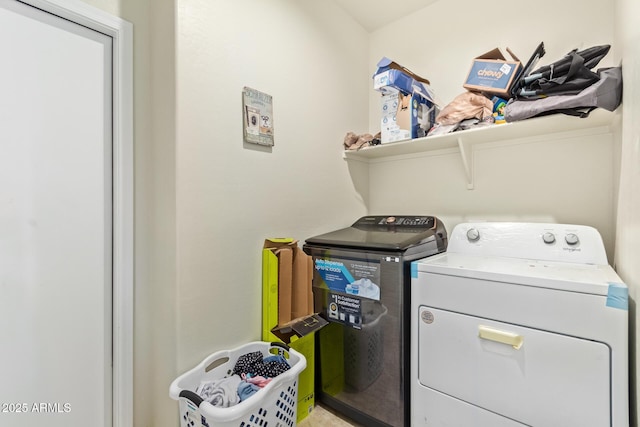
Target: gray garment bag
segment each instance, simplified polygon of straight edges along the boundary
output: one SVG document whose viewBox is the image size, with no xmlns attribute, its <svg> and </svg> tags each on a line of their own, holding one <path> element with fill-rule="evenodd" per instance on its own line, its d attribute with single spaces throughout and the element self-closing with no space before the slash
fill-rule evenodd
<svg viewBox="0 0 640 427">
<path fill-rule="evenodd" d="M 603 108 L 609 111 L 613 111 L 620 105 L 622 98 L 622 67 L 616 67 L 598 69 L 599 80 L 578 93 L 574 95 L 551 95 L 545 98 L 537 99 L 511 99 L 505 108 L 504 116 L 507 122 L 517 121 L 533 117 L 559 113 L 586 118 L 594 108 Z"/>
</svg>

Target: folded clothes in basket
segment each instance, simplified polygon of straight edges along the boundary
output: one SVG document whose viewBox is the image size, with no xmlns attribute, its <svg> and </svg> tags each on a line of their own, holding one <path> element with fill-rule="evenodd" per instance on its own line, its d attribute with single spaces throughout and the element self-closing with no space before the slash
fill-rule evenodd
<svg viewBox="0 0 640 427">
<path fill-rule="evenodd" d="M 237 391 L 242 381 L 239 375 L 231 375 L 233 376 L 206 382 L 202 382 L 195 392 L 206 401 L 217 407 L 229 407 L 237 404 L 241 401 Z"/>
<path fill-rule="evenodd" d="M 240 401 L 243 401 L 254 394 L 261 389 L 260 388 L 260 387 L 254 384 L 244 381 L 242 381 L 239 385 L 237 391 Z"/>
<path fill-rule="evenodd" d="M 273 378 L 266 378 L 262 376 L 256 375 L 258 376 L 253 376 L 250 374 L 242 374 L 241 377 L 243 381 L 257 386 L 261 388 L 265 387 L 272 379 Z"/>
<path fill-rule="evenodd" d="M 247 374 L 251 374 L 251 376 L 262 376 L 268 378 L 273 378 L 290 369 L 289 364 L 283 356 L 277 355 L 264 357 L 261 351 L 254 352 L 245 354 L 239 357 L 235 365 L 233 373 L 238 375 Z"/>
<path fill-rule="evenodd" d="M 276 355 L 264 357 L 261 351 L 257 351 L 240 356 L 234 367 L 233 375 L 220 379 L 201 382 L 195 392 L 206 401 L 217 407 L 231 407 L 243 401 L 254 394 L 261 388 L 266 386 L 273 378 L 290 369 L 290 365 L 282 355 Z"/>
</svg>

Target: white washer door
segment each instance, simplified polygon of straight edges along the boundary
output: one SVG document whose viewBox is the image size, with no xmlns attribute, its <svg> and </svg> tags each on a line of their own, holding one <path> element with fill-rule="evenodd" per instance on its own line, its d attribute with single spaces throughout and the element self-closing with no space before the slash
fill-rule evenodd
<svg viewBox="0 0 640 427">
<path fill-rule="evenodd" d="M 0 425 L 16 427 L 110 426 L 112 422 L 112 161 L 112 91 L 112 38 L 14 0 L 0 0 L 0 50 L 3 64 L 0 68 L 0 325 L 0 379 Z"/>
<path fill-rule="evenodd" d="M 418 329 L 418 378 L 419 384 L 527 425 L 577 427 L 610 425 L 610 354 L 608 346 L 601 343 L 442 310 L 421 305 L 419 309 Z M 544 317 L 544 306 L 539 314 Z"/>
</svg>

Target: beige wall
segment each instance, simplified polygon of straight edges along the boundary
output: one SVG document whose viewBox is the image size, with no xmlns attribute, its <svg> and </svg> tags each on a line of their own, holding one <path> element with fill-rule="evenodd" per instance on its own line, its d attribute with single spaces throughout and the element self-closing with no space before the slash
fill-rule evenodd
<svg viewBox="0 0 640 427">
<path fill-rule="evenodd" d="M 176 352 L 176 277 L 175 170 L 175 18 L 174 0 L 85 0 L 85 2 L 134 23 L 134 116 L 135 198 L 134 381 L 134 427 L 177 426 L 177 405 L 167 397 L 169 384 L 177 375 Z"/>
<path fill-rule="evenodd" d="M 621 44 L 624 82 L 623 110 L 622 145 L 620 172 L 620 186 L 617 221 L 616 250 L 615 266 L 619 274 L 628 285 L 630 294 L 631 363 L 630 370 L 633 380 L 631 386 L 632 396 L 631 400 L 634 404 L 632 416 L 633 425 L 638 425 L 638 410 L 639 402 L 637 381 L 638 367 L 638 310 L 637 305 L 640 283 L 640 264 L 639 260 L 640 248 L 640 123 L 638 119 L 640 112 L 640 27 L 637 20 L 640 15 L 640 4 L 633 0 L 617 0 L 618 24 L 617 42 Z"/>
<path fill-rule="evenodd" d="M 83 0 L 83 2 L 91 5 L 113 15 L 117 16 L 122 17 L 120 5 L 120 0 Z"/>
<path fill-rule="evenodd" d="M 134 426 L 154 427 L 175 426 L 178 415 L 175 404 L 168 396 L 168 386 L 178 373 L 176 358 L 177 337 L 176 272 L 176 162 L 175 116 L 176 112 L 175 90 L 175 6 L 173 0 L 121 0 L 121 8 L 124 16 L 134 20 L 135 51 L 134 55 L 136 159 L 136 252 L 135 327 Z"/>
<path fill-rule="evenodd" d="M 541 137 L 518 140 L 498 141 L 472 147 L 474 188 L 468 191 L 466 177 L 460 156 L 455 150 L 399 159 L 391 159 L 370 164 L 370 185 L 373 190 L 370 195 L 370 213 L 396 212 L 400 207 L 403 212 L 433 214 L 443 221 L 449 232 L 460 222 L 477 220 L 573 223 L 597 226 L 610 253 L 613 248 L 614 227 L 613 204 L 613 189 L 616 182 L 613 175 L 612 138 L 609 133 L 594 135 L 570 134 L 562 138 L 552 137 Z"/>
<path fill-rule="evenodd" d="M 341 159 L 342 140 L 348 129 L 363 133 L 367 126 L 368 72 L 367 33 L 331 3 L 308 0 L 238 1 L 178 0 L 177 28 L 177 155 L 178 369 L 187 369 L 212 352 L 261 338 L 261 248 L 265 238 L 288 236 L 302 240 L 315 234 L 347 225 L 357 217 L 366 213 L 365 194 L 359 194 L 351 178 L 347 163 Z M 241 94 L 245 85 L 273 96 L 275 147 L 267 148 L 243 143 Z"/>
</svg>

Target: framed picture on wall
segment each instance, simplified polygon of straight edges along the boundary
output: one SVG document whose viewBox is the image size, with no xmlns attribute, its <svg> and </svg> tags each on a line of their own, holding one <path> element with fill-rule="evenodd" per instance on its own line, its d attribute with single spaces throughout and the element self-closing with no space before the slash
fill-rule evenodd
<svg viewBox="0 0 640 427">
<path fill-rule="evenodd" d="M 272 96 L 248 87 L 243 87 L 243 133 L 245 142 L 268 146 L 274 146 L 273 112 Z"/>
</svg>

